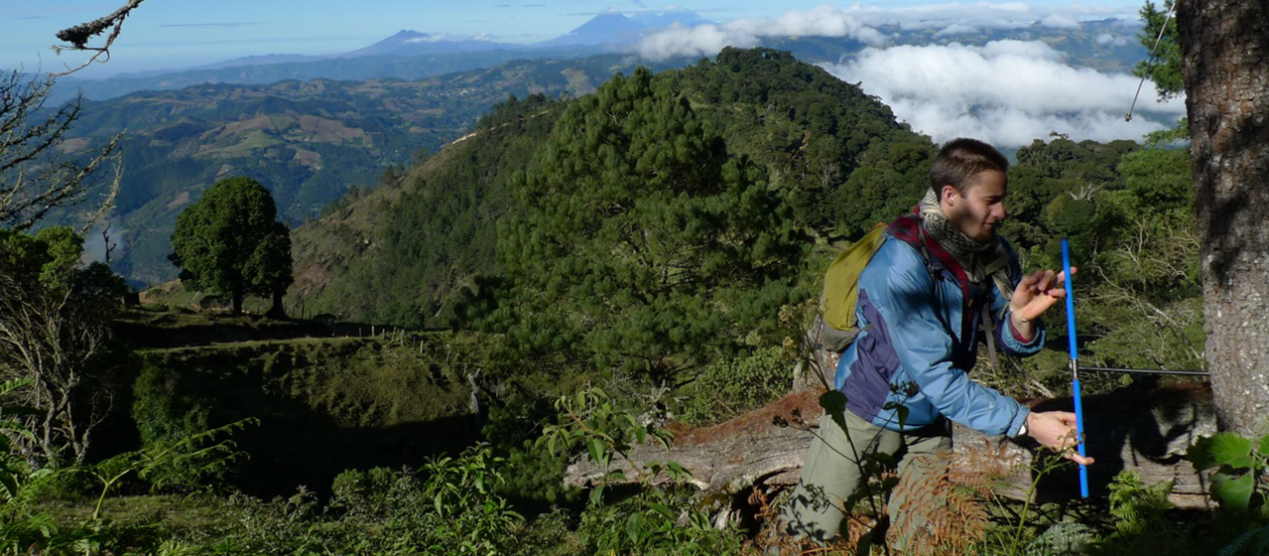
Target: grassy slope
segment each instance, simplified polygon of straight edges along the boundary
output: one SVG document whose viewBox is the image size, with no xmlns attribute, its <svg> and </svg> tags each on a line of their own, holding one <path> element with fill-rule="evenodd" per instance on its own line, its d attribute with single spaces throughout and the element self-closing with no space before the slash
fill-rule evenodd
<svg viewBox="0 0 1269 556">
<path fill-rule="evenodd" d="M 344 337 L 351 328 L 334 329 L 339 337 L 312 337 L 322 325 L 223 318 L 210 321 L 201 315 L 169 314 L 170 318 L 123 324 L 125 337 L 151 339 L 151 344 L 182 340 L 196 344 L 178 347 L 141 347 L 144 368 L 135 388 L 134 418 L 138 420 L 144 437 L 178 436 L 248 418 L 258 418 L 261 424 L 235 435 L 249 456 L 232 481 L 249 492 L 280 495 L 302 484 L 324 491 L 336 474 L 345 469 L 418 464 L 424 457 L 442 452 L 457 453 L 478 435 L 479 423 L 469 408 L 470 390 L 463 370 L 477 366 L 467 359 L 467 340 L 448 334 L 408 334 L 371 337 Z"/>
</svg>

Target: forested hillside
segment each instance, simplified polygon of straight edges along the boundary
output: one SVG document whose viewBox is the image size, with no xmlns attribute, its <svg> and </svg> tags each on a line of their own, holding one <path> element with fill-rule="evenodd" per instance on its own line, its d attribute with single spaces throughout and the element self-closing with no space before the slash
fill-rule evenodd
<svg viewBox="0 0 1269 556">
<path fill-rule="evenodd" d="M 542 94 L 550 97 L 587 94 L 616 71 L 629 71 L 634 67 L 618 56 L 602 56 L 572 61 L 516 61 L 492 68 L 417 81 L 375 80 L 358 82 L 325 80 L 285 81 L 270 85 L 199 85 L 175 91 L 136 93 L 106 102 L 86 102 L 67 145 L 87 149 L 123 132 L 119 150 L 127 175 L 116 201 L 112 236 L 123 247 L 116 252 L 113 267 L 127 278 L 148 285 L 175 278 L 177 269 L 167 262 L 170 235 L 176 214 L 216 180 L 228 176 L 249 176 L 270 188 L 283 218 L 293 224 L 300 223 L 355 186 L 373 187 L 388 167 L 410 165 L 414 159 L 462 136 L 492 105 L 512 95 Z"/>
<path fill-rule="evenodd" d="M 494 265 L 495 223 L 509 214 L 508 178 L 534 161 L 534 151 L 551 133 L 551 125 L 569 105 L 535 100 L 501 105 L 466 141 L 449 146 L 436 156 L 362 199 L 342 199 L 324 218 L 295 230 L 297 282 L 291 293 L 295 302 L 314 312 L 328 312 L 345 318 L 408 325 L 446 326 L 451 323 L 457 285 L 474 285 L 480 277 L 500 277 Z M 808 238 L 845 239 L 908 208 L 924 188 L 922 177 L 935 150 L 932 142 L 897 123 L 888 107 L 816 67 L 777 50 L 731 50 L 682 70 L 664 71 L 651 78 L 656 87 L 688 102 L 698 124 L 720 139 L 730 157 L 752 160 L 751 172 L 779 196 L 791 219 L 786 223 Z"/>
</svg>

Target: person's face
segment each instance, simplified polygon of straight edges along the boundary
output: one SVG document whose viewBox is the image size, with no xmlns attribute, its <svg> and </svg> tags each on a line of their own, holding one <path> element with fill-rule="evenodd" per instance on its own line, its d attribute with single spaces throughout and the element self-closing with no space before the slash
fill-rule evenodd
<svg viewBox="0 0 1269 556">
<path fill-rule="evenodd" d="M 949 185 L 944 186 L 942 192 L 942 204 L 948 219 L 970 238 L 980 242 L 985 242 L 995 237 L 997 225 L 1007 217 L 1003 202 L 1007 192 L 1005 173 L 994 170 L 986 170 L 976 175 L 973 182 L 962 195 Z"/>
</svg>

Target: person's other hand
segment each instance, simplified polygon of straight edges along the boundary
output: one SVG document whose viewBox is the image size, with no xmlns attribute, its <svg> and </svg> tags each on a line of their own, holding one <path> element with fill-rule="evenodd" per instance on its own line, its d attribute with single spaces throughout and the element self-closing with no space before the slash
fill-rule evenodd
<svg viewBox="0 0 1269 556">
<path fill-rule="evenodd" d="M 1027 420 L 1028 435 L 1044 446 L 1062 454 L 1066 457 L 1082 465 L 1089 465 L 1094 463 L 1094 458 L 1081 456 L 1076 450 L 1078 439 L 1076 415 L 1070 412 L 1058 411 L 1049 412 L 1033 412 L 1028 415 Z"/>
</svg>

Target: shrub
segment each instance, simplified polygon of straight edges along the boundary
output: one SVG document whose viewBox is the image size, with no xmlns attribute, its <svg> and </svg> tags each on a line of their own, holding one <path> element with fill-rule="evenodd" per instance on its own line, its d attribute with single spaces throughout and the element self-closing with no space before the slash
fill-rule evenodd
<svg viewBox="0 0 1269 556">
<path fill-rule="evenodd" d="M 700 425 L 717 423 L 740 414 L 760 408 L 788 392 L 792 379 L 791 364 L 785 360 L 782 347 L 757 348 L 754 352 L 732 359 L 723 359 L 708 365 L 696 380 L 681 403 L 679 419 L 686 423 Z"/>
</svg>

